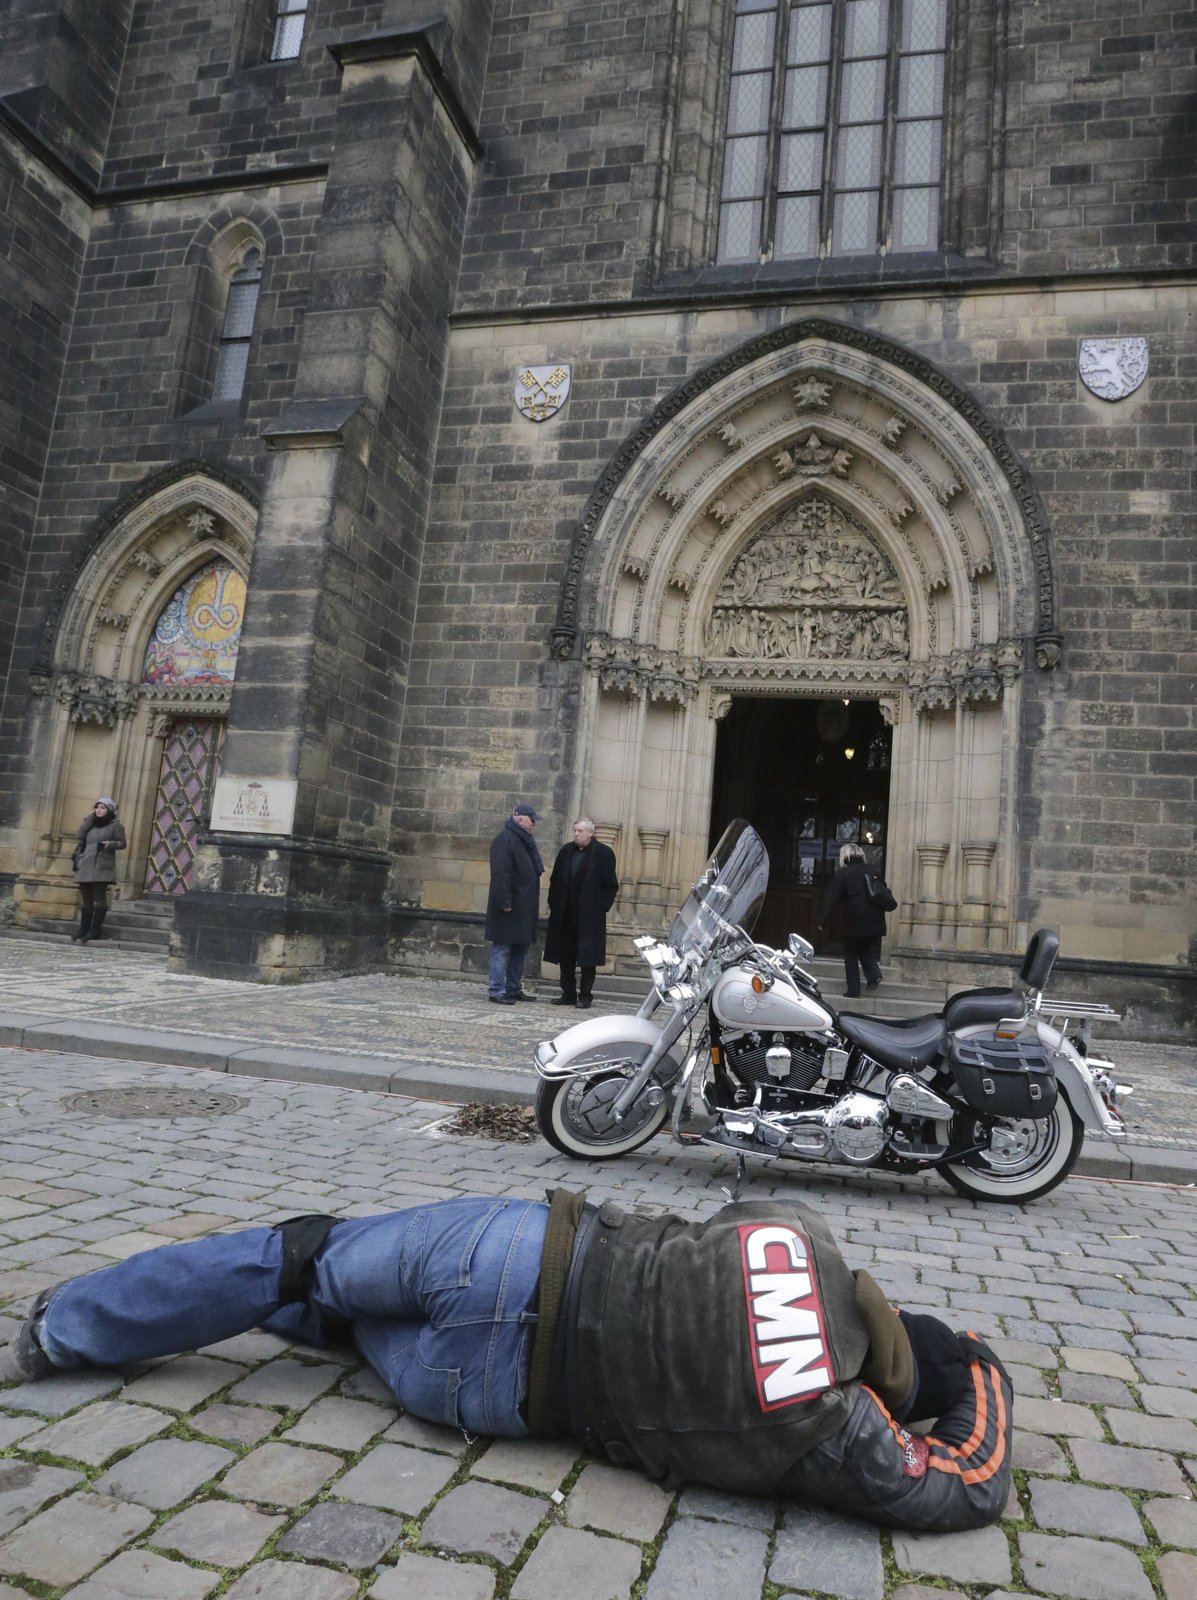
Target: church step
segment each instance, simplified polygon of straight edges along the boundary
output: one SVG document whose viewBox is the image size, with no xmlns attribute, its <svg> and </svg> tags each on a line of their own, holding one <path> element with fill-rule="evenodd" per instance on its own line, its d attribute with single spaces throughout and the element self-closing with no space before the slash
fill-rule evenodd
<svg viewBox="0 0 1197 1600">
<path fill-rule="evenodd" d="M 102 942 L 152 956 L 166 956 L 169 945 L 169 926 L 127 922 L 119 907 L 111 908 L 105 921 Z M 13 937 L 33 939 L 42 942 L 69 942 L 70 936 L 78 928 L 78 916 L 67 919 L 31 918 L 27 927 L 4 930 Z"/>
<path fill-rule="evenodd" d="M 173 924 L 174 904 L 172 899 L 147 899 L 117 902 L 110 910 L 110 922 L 125 927 L 145 927 L 168 931 Z"/>
<path fill-rule="evenodd" d="M 169 946 L 169 930 L 137 925 L 114 924 L 111 918 L 105 923 L 104 936 L 111 936 L 125 948 L 167 953 Z"/>
</svg>

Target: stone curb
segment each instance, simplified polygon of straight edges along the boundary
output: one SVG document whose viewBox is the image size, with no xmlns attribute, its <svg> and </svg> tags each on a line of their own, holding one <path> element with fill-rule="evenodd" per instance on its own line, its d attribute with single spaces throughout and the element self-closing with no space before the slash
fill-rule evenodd
<svg viewBox="0 0 1197 1600">
<path fill-rule="evenodd" d="M 493 1068 L 449 1067 L 281 1045 L 258 1046 L 179 1032 L 26 1013 L 0 1012 L 0 1045 L 77 1054 L 138 1060 L 166 1065 L 198 1067 L 231 1075 L 354 1089 L 453 1103 L 472 1101 L 532 1105 L 535 1087 L 532 1072 Z M 1197 1184 L 1197 1151 L 1163 1146 L 1114 1142 L 1088 1135 L 1075 1171 L 1078 1175 L 1171 1184 Z"/>
</svg>

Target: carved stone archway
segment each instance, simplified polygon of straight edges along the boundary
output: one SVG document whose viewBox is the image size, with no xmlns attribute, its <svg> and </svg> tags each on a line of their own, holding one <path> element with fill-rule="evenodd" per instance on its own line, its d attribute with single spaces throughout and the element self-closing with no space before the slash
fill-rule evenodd
<svg viewBox="0 0 1197 1600">
<path fill-rule="evenodd" d="M 575 801 L 603 820 L 599 832 L 617 845 L 628 890 L 619 903 L 630 920 L 646 920 L 691 880 L 705 853 L 716 719 L 739 694 L 875 697 L 894 728 L 889 871 L 902 901 L 895 931 L 905 943 L 1008 950 L 1018 942 L 1014 828 L 1021 673 L 1029 655 L 1048 668 L 1059 658 L 1050 545 L 1037 501 L 991 423 L 944 377 L 897 348 L 824 323 L 758 341 L 693 382 L 684 403 L 662 407 L 589 521 L 565 589 L 556 645 L 559 655 L 580 653 L 584 676 Z"/>
<path fill-rule="evenodd" d="M 257 518 L 256 507 L 246 493 L 197 466 L 185 468 L 134 497 L 103 525 L 73 574 L 47 625 L 42 657 L 32 673 L 34 751 L 20 828 L 6 849 L 21 871 L 17 899 L 20 919 L 69 914 L 74 898 L 69 858 L 78 819 L 98 793 L 116 794 L 130 844 L 118 861 L 118 893 L 140 892 L 163 742 L 173 718 L 182 715 L 205 718 L 227 716 L 230 690 L 217 684 L 151 684 L 141 681 L 148 642 L 163 607 L 188 575 L 214 560 L 226 560 L 247 579 Z"/>
</svg>

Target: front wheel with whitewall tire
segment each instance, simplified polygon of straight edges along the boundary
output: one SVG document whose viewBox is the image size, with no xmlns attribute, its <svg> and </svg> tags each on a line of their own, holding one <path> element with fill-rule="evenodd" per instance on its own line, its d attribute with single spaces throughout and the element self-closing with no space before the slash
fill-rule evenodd
<svg viewBox="0 0 1197 1600">
<path fill-rule="evenodd" d="M 629 1044 L 626 1065 L 600 1075 L 539 1082 L 534 1106 L 538 1125 L 545 1139 L 559 1151 L 574 1158 L 593 1161 L 626 1154 L 650 1142 L 665 1121 L 669 1108 L 668 1096 L 656 1085 L 650 1085 L 643 1098 L 617 1123 L 611 1115 L 611 1106 L 647 1052 L 645 1044 Z"/>
</svg>

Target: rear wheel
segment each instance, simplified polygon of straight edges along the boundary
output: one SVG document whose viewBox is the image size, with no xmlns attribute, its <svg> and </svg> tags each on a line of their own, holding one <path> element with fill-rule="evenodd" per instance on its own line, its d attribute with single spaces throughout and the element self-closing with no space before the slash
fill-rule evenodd
<svg viewBox="0 0 1197 1600">
<path fill-rule="evenodd" d="M 937 1169 L 954 1189 L 979 1201 L 1022 1203 L 1046 1195 L 1066 1178 L 1076 1164 L 1083 1142 L 1084 1128 L 1061 1093 L 1051 1114 L 1045 1119 L 986 1119 L 963 1117 L 958 1122 L 959 1135 L 968 1143 L 978 1143 L 988 1128 L 990 1141 L 988 1147 Z"/>
<path fill-rule="evenodd" d="M 668 1097 L 662 1093 L 658 1104 L 646 1105 L 644 1097 L 628 1111 L 623 1121 L 614 1122 L 610 1107 L 648 1051 L 646 1044 L 627 1044 L 627 1065 L 600 1076 L 539 1082 L 534 1106 L 538 1125 L 545 1139 L 560 1152 L 578 1159 L 598 1160 L 628 1153 L 647 1143 L 664 1123 L 669 1109 Z M 620 1047 L 614 1046 L 609 1053 L 616 1054 Z M 659 1085 L 649 1087 L 659 1093 Z"/>
</svg>

